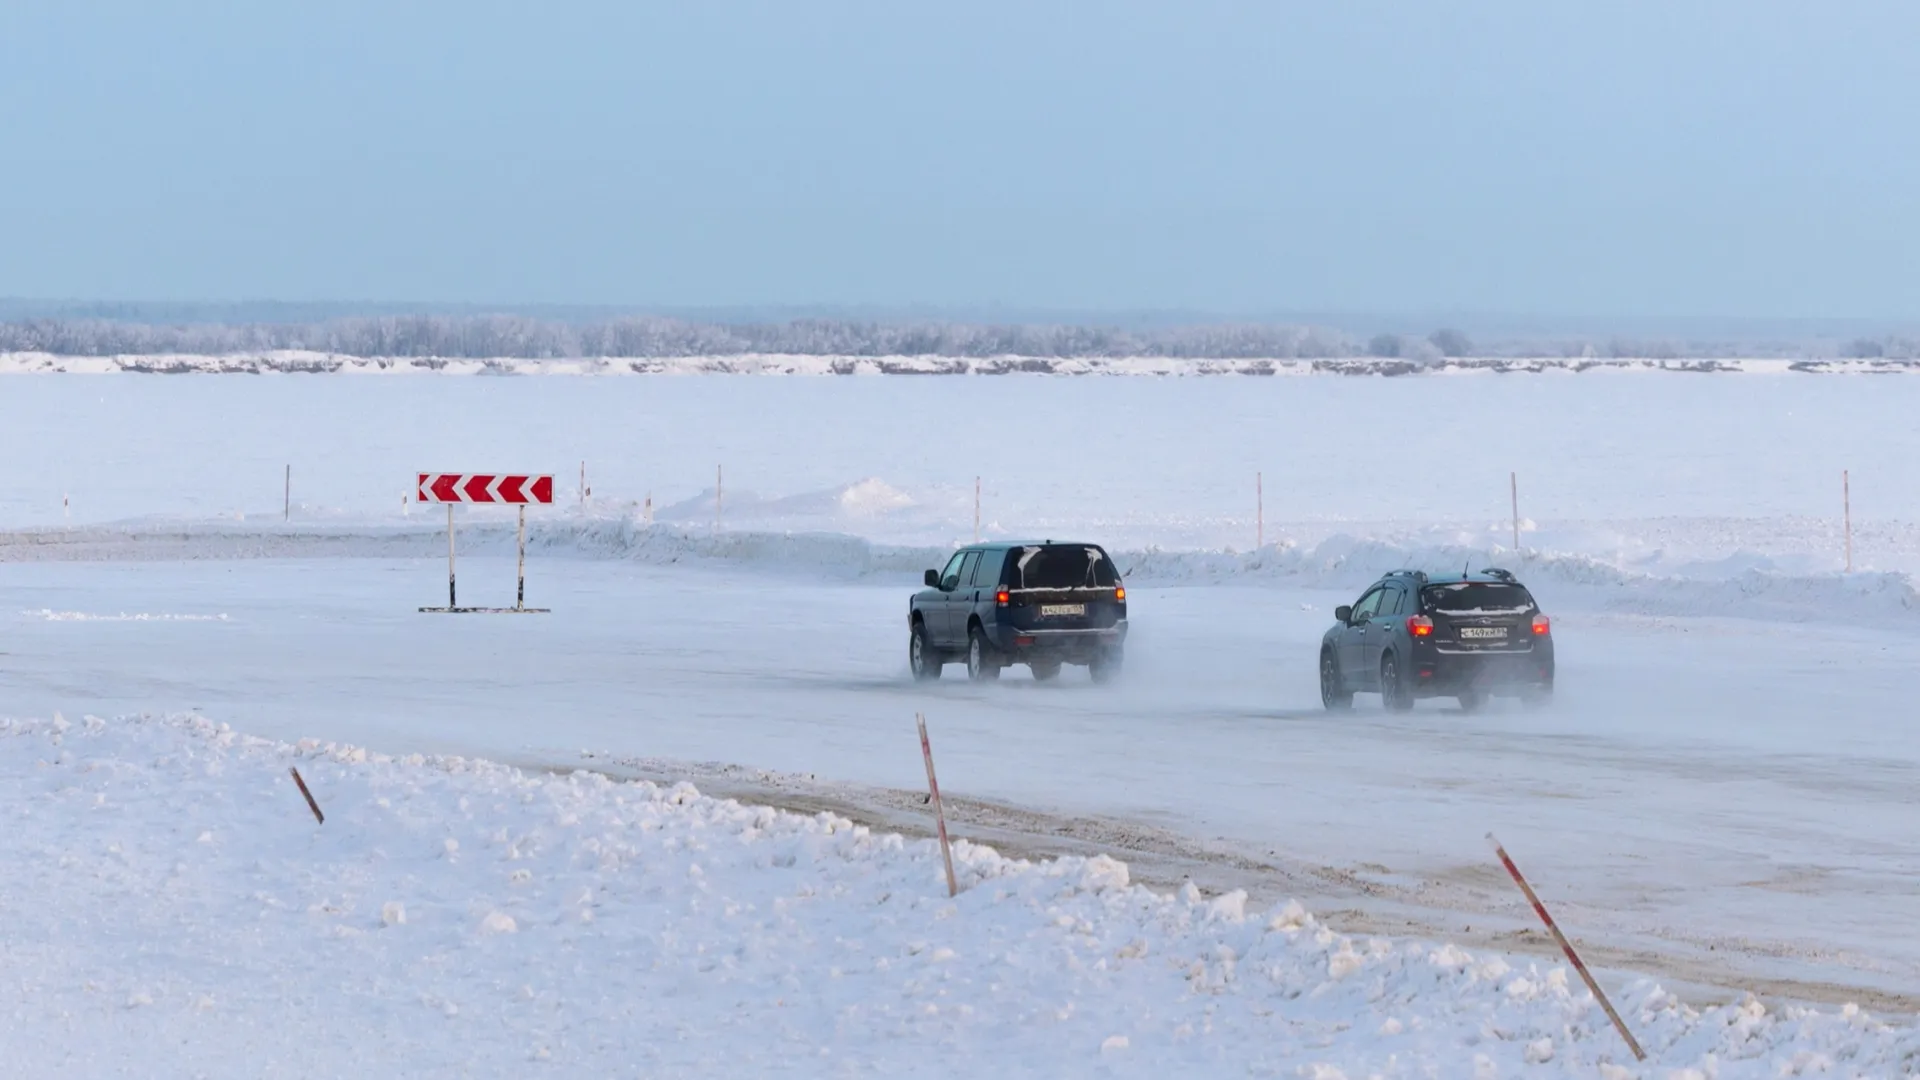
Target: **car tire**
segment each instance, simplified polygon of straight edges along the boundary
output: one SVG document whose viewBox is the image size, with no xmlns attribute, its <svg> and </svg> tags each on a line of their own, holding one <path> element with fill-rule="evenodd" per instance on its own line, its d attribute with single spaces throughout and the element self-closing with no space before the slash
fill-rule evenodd
<svg viewBox="0 0 1920 1080">
<path fill-rule="evenodd" d="M 1380 680 L 1383 706 L 1390 712 L 1406 712 L 1414 707 L 1414 699 L 1405 684 L 1397 658 L 1391 651 L 1384 655 L 1381 663 Z"/>
<path fill-rule="evenodd" d="M 923 682 L 938 680 L 942 674 L 943 662 L 928 640 L 923 623 L 917 621 L 912 624 L 910 636 L 909 661 L 911 674 L 915 680 Z"/>
<path fill-rule="evenodd" d="M 1110 684 L 1120 676 L 1124 662 L 1124 654 L 1120 648 L 1105 648 L 1096 653 L 1089 665 L 1089 670 L 1092 680 L 1097 684 Z"/>
<path fill-rule="evenodd" d="M 1329 711 L 1346 711 L 1351 709 L 1353 701 L 1353 691 L 1346 689 L 1339 672 L 1335 653 L 1331 650 L 1323 650 L 1320 659 L 1320 686 L 1323 705 Z"/>
<path fill-rule="evenodd" d="M 1458 695 L 1458 703 L 1463 712 L 1470 713 L 1477 713 L 1483 711 L 1489 703 L 1489 695 L 1483 690 L 1469 690 Z"/>
<path fill-rule="evenodd" d="M 1032 662 L 1029 666 L 1033 679 L 1039 682 L 1047 682 L 1056 679 L 1060 673 L 1062 665 L 1058 662 Z"/>
<path fill-rule="evenodd" d="M 976 626 L 970 630 L 967 657 L 967 666 L 969 679 L 976 682 L 984 682 L 997 680 L 1000 674 L 1000 666 L 981 628 Z"/>
</svg>

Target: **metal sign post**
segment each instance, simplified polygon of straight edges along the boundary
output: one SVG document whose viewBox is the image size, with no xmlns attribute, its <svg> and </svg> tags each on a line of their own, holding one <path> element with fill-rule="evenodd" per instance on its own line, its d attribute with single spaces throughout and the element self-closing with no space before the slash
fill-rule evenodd
<svg viewBox="0 0 1920 1080">
<path fill-rule="evenodd" d="M 421 607 L 419 611 L 427 613 L 545 613 L 550 609 L 525 607 L 525 561 L 526 505 L 549 505 L 553 503 L 553 479 L 552 475 L 419 473 L 416 487 L 416 500 L 423 503 L 445 503 L 448 510 L 449 599 L 446 607 Z M 516 600 L 513 607 L 460 607 L 457 602 L 454 506 L 460 504 L 509 504 L 518 506 Z"/>
</svg>

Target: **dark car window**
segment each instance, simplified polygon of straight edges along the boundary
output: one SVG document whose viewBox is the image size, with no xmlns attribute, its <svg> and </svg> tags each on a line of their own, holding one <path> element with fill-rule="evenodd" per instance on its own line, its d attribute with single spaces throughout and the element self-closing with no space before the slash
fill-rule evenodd
<svg viewBox="0 0 1920 1080">
<path fill-rule="evenodd" d="M 1384 588 L 1377 588 L 1367 593 L 1353 608 L 1352 617 L 1353 621 L 1359 621 L 1377 614 L 1385 593 Z"/>
<path fill-rule="evenodd" d="M 1027 589 L 1113 588 L 1119 584 L 1119 575 L 1111 560 L 1098 548 L 1081 545 L 1048 545 L 1017 549 L 1015 553 L 1014 587 Z"/>
<path fill-rule="evenodd" d="M 981 553 L 976 551 L 966 553 L 958 575 L 958 580 L 961 586 L 965 586 L 972 580 L 976 568 L 981 559 Z"/>
<path fill-rule="evenodd" d="M 1406 613 L 1405 590 L 1391 586 L 1386 588 L 1386 595 L 1383 599 L 1379 614 L 1383 616 L 1392 616 Z"/>
<path fill-rule="evenodd" d="M 966 553 L 956 553 L 951 559 L 941 574 L 941 583 L 940 588 L 944 590 L 952 590 L 958 586 L 961 565 Z"/>
<path fill-rule="evenodd" d="M 1451 615 L 1480 615 L 1525 614 L 1535 610 L 1535 601 L 1525 588 L 1517 584 L 1482 582 L 1462 582 L 1428 586 L 1424 595 L 1427 606 L 1436 613 Z"/>
<path fill-rule="evenodd" d="M 995 588 L 999 586 L 1004 563 L 1004 554 L 998 551 L 982 552 L 982 557 L 972 576 L 972 586 L 982 588 Z"/>
</svg>

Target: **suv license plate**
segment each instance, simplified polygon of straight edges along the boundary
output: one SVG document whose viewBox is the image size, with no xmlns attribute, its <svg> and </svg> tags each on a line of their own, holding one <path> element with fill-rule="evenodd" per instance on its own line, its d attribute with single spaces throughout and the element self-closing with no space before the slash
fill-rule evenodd
<svg viewBox="0 0 1920 1080">
<path fill-rule="evenodd" d="M 1458 629 L 1458 637 L 1462 640 L 1503 640 L 1509 635 L 1506 627 L 1463 627 Z"/>
<path fill-rule="evenodd" d="M 1044 618 L 1055 617 L 1067 617 L 1084 616 L 1086 612 L 1086 604 L 1052 604 L 1039 606 L 1039 615 Z"/>
</svg>

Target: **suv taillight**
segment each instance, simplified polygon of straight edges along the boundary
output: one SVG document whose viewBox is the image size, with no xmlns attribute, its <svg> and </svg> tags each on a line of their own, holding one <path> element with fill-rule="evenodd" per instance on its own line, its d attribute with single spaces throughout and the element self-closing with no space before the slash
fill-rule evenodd
<svg viewBox="0 0 1920 1080">
<path fill-rule="evenodd" d="M 1533 617 L 1532 624 L 1532 633 L 1537 636 L 1548 636 L 1551 631 L 1551 624 L 1549 618 L 1543 614 L 1538 614 Z"/>
<path fill-rule="evenodd" d="M 1008 606 L 1010 602 L 1010 595 L 1009 590 L 1002 588 L 996 592 L 995 597 L 996 604 L 1003 607 Z"/>
<path fill-rule="evenodd" d="M 1431 636 L 1433 632 L 1433 623 L 1431 619 L 1421 614 L 1408 618 L 1406 623 L 1409 634 L 1416 638 L 1423 638 Z"/>
<path fill-rule="evenodd" d="M 1126 591 L 1124 587 L 1116 587 L 1114 598 L 1116 602 L 1125 602 L 1126 598 Z"/>
</svg>

